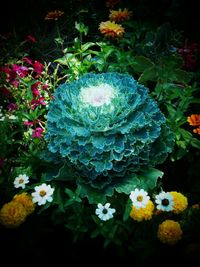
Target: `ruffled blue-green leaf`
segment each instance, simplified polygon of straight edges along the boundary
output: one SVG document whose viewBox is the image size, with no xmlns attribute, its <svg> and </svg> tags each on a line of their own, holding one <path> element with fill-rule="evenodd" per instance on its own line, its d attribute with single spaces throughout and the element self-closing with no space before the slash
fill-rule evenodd
<svg viewBox="0 0 200 267">
<path fill-rule="evenodd" d="M 70 83 L 65 83 L 59 86 L 55 91 L 54 98 L 49 105 L 49 110 L 47 116 L 47 133 L 45 137 L 48 145 L 48 150 L 55 155 L 59 155 L 64 160 L 69 162 L 80 175 L 76 182 L 83 183 L 96 189 L 102 189 L 108 187 L 114 188 L 119 187 L 121 182 L 124 188 L 127 175 L 134 174 L 132 180 L 133 186 L 130 186 L 130 180 L 128 187 L 134 188 L 134 178 L 137 184 L 138 181 L 137 174 L 158 164 L 163 163 L 173 148 L 174 142 L 174 135 L 166 124 L 166 120 L 164 115 L 159 108 L 157 102 L 149 96 L 147 88 L 139 83 L 131 76 L 127 74 L 113 73 L 101 73 L 99 74 L 89 73 Z"/>
</svg>

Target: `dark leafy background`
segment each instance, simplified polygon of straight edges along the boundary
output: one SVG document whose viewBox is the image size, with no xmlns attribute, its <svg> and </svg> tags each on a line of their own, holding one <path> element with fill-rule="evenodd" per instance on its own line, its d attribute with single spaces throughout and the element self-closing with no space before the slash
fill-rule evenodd
<svg viewBox="0 0 200 267">
<path fill-rule="evenodd" d="M 141 251 L 141 255 L 136 255 L 113 246 L 106 250 L 102 250 L 102 239 L 95 239 L 85 238 L 79 241 L 75 244 L 71 233 L 61 226 L 56 226 L 51 223 L 47 214 L 44 213 L 41 217 L 35 216 L 29 217 L 26 223 L 17 229 L 10 230 L 0 227 L 0 243 L 2 248 L 0 252 L 2 263 L 5 259 L 7 265 L 14 263 L 22 266 L 33 264 L 40 266 L 46 266 L 54 262 L 58 266 L 80 263 L 90 265 L 113 263 L 117 262 L 121 263 L 125 263 L 130 261 L 132 266 L 145 264 L 157 266 L 173 263 L 176 259 L 180 263 L 192 264 L 195 260 L 199 260 L 200 251 L 199 243 L 199 238 L 200 234 L 189 244 L 173 247 L 162 245 L 158 248 L 149 256 L 146 250 Z M 85 1 L 77 0 L 73 1 L 31 0 L 27 1 L 23 0 L 18 0 L 14 1 L 5 1 L 1 11 L 0 21 L 1 37 L 10 32 L 14 32 L 17 40 L 29 34 L 37 33 L 38 29 L 47 33 L 51 34 L 51 27 L 44 27 L 44 17 L 49 10 L 58 9 L 64 10 L 70 14 L 75 14 L 76 8 L 81 4 L 84 8 L 84 3 L 101 12 L 102 4 L 98 1 Z M 170 22 L 172 26 L 183 33 L 186 38 L 200 42 L 199 28 L 200 16 L 198 6 L 198 1 L 192 0 L 188 1 L 184 0 L 131 0 L 130 3 L 135 17 L 152 24 L 160 25 L 166 22 Z M 172 190 L 176 188 L 183 192 L 188 190 L 194 193 L 190 202 L 195 202 L 200 190 L 199 178 L 200 168 L 199 152 L 192 148 L 189 154 L 176 163 L 170 162 L 165 163 L 162 167 L 164 174 L 163 181 L 165 190 Z"/>
</svg>

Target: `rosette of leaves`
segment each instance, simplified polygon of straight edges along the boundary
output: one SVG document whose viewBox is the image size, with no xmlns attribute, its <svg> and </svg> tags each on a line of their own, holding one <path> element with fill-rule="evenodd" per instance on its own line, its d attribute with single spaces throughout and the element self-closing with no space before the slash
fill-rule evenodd
<svg viewBox="0 0 200 267">
<path fill-rule="evenodd" d="M 147 88 L 139 83 L 130 75 L 117 73 L 113 73 L 86 74 L 73 82 L 61 84 L 55 91 L 54 98 L 49 105 L 49 110 L 47 116 L 47 133 L 45 137 L 48 144 L 48 149 L 52 154 L 59 155 L 65 163 L 65 172 L 63 168 L 59 173 L 67 172 L 69 164 L 78 173 L 76 181 L 85 191 L 85 195 L 88 195 L 88 190 L 95 190 L 110 196 L 113 194 L 114 188 L 119 192 L 129 193 L 135 186 L 152 187 L 157 178 L 162 176 L 163 173 L 153 168 L 153 166 L 163 163 L 167 156 L 172 150 L 174 137 L 166 123 L 165 117 L 154 100 L 149 96 Z M 56 178 L 60 178 L 57 174 Z"/>
</svg>

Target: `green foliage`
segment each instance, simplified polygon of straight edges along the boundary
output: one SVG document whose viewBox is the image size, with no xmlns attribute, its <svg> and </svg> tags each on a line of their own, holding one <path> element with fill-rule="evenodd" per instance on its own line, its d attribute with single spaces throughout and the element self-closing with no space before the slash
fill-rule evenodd
<svg viewBox="0 0 200 267">
<path fill-rule="evenodd" d="M 158 226 L 163 220 L 170 218 L 179 221 L 187 234 L 184 240 L 195 235 L 199 226 L 199 209 L 193 209 L 191 204 L 200 202 L 199 195 L 200 190 L 199 179 L 199 155 L 200 143 L 199 136 L 188 122 L 186 117 L 199 113 L 199 69 L 188 68 L 185 59 L 179 50 L 183 47 L 183 37 L 181 33 L 173 29 L 168 22 L 157 26 L 136 19 L 120 22 L 125 30 L 124 37 L 115 39 L 108 38 L 99 31 L 99 23 L 107 17 L 108 9 L 101 13 L 94 10 L 97 3 L 90 0 L 90 7 L 82 6 L 72 14 L 68 14 L 63 20 L 53 22 L 52 33 L 45 37 L 45 31 L 38 30 L 39 37 L 36 44 L 29 44 L 27 40 L 14 43 L 13 38 L 9 43 L 6 38 L 4 47 L 1 51 L 0 124 L 0 176 L 1 204 L 9 202 L 16 193 L 25 192 L 31 194 L 35 187 L 43 183 L 50 184 L 54 188 L 53 201 L 36 208 L 36 217 L 47 213 L 55 225 L 62 224 L 73 233 L 74 242 L 88 235 L 92 238 L 103 238 L 105 248 L 112 244 L 134 251 L 142 248 L 149 252 L 151 247 L 160 245 L 156 237 Z M 183 213 L 177 215 L 170 213 L 153 214 L 149 221 L 136 222 L 130 216 L 132 203 L 128 195 L 136 189 L 144 189 L 149 193 L 153 202 L 155 194 L 167 188 L 175 191 L 182 190 L 188 197 L 189 205 Z M 107 221 L 101 220 L 95 213 L 97 206 L 99 204 L 110 203 L 115 210 L 114 217 Z M 30 182 L 23 190 L 12 187 L 15 177 L 23 173 L 29 176 Z M 103 92 L 99 99 L 109 93 L 103 105 L 98 105 L 90 90 L 88 95 L 84 89 L 90 88 L 101 87 L 96 93 Z M 184 173 L 181 168 L 189 165 Z"/>
</svg>

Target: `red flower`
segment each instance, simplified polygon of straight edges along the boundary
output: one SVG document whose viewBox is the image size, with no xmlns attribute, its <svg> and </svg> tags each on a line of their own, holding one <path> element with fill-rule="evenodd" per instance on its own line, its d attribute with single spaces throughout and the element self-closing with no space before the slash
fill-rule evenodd
<svg viewBox="0 0 200 267">
<path fill-rule="evenodd" d="M 36 77 L 36 78 L 40 76 L 39 75 L 41 75 L 43 70 L 44 70 L 44 65 L 41 63 L 37 61 L 34 61 L 34 63 L 32 65 L 34 69 L 34 73 L 35 71 L 38 75 Z"/>
<path fill-rule="evenodd" d="M 38 91 L 38 86 L 42 83 L 38 81 L 39 82 L 34 83 L 31 87 L 32 92 L 34 96 L 39 96 L 40 94 L 39 89 Z"/>
<path fill-rule="evenodd" d="M 31 102 L 31 109 L 34 110 L 35 108 L 36 107 L 40 105 L 41 105 L 45 106 L 46 104 L 44 100 L 46 99 L 43 97 L 38 98 L 40 99 L 33 99 Z"/>
</svg>

